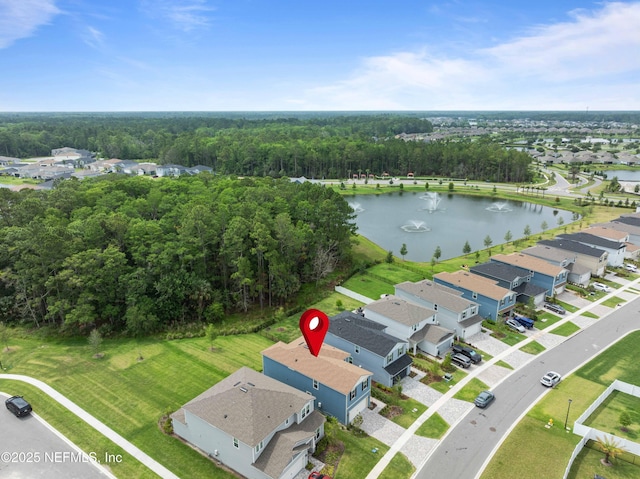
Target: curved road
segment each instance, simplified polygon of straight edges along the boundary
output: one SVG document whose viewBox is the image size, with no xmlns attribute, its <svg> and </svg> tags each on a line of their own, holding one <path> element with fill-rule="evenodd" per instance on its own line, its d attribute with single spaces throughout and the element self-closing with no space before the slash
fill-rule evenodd
<svg viewBox="0 0 640 479">
<path fill-rule="evenodd" d="M 467 478 L 476 478 L 480 476 L 486 463 L 503 439 L 526 412 L 549 390 L 540 384 L 540 377 L 549 370 L 555 370 L 564 377 L 630 332 L 639 329 L 638 313 L 640 309 L 640 297 L 614 310 L 608 315 L 587 328 L 578 332 L 559 345 L 537 356 L 529 363 L 518 369 L 492 390 L 496 393 L 496 400 L 484 410 L 475 408 L 465 415 L 431 453 L 415 477 L 422 479 L 438 477 Z M 577 415 L 569 417 L 571 423 Z"/>
</svg>

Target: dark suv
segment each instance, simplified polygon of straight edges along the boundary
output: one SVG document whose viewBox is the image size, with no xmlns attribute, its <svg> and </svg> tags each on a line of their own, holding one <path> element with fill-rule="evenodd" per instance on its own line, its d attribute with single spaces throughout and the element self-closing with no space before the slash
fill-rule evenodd
<svg viewBox="0 0 640 479">
<path fill-rule="evenodd" d="M 483 360 L 480 354 L 471 348 L 458 344 L 454 344 L 452 347 L 453 352 L 456 353 L 462 354 L 466 356 L 475 364 L 479 363 Z"/>
<path fill-rule="evenodd" d="M 32 412 L 32 408 L 30 404 L 21 396 L 15 396 L 8 398 L 5 402 L 7 409 L 13 413 L 16 417 L 20 417 L 28 415 Z"/>
</svg>

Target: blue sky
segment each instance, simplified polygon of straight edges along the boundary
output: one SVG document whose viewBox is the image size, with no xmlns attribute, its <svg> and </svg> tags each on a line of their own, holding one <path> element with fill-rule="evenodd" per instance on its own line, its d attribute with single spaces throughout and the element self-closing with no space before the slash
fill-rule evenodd
<svg viewBox="0 0 640 479">
<path fill-rule="evenodd" d="M 319 110 L 586 110 L 640 110 L 640 1 L 538 0 L 534 1 L 476 0 L 366 0 L 0 0 L 0 111 L 226 111 Z"/>
</svg>

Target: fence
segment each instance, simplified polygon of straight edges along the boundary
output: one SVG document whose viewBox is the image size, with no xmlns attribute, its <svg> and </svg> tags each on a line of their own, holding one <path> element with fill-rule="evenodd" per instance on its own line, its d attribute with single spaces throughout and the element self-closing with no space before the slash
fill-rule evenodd
<svg viewBox="0 0 640 479">
<path fill-rule="evenodd" d="M 608 397 L 615 390 L 640 398 L 640 387 L 619 380 L 615 380 L 585 411 L 576 421 L 573 428 L 573 432 L 583 437 L 574 450 L 564 473 L 563 479 L 567 478 L 570 470 L 575 459 L 590 439 L 596 441 L 598 437 L 610 436 L 615 439 L 619 446 L 628 452 L 635 455 L 640 456 L 640 444 L 611 434 L 605 433 L 597 429 L 583 425 L 583 423 Z"/>
</svg>

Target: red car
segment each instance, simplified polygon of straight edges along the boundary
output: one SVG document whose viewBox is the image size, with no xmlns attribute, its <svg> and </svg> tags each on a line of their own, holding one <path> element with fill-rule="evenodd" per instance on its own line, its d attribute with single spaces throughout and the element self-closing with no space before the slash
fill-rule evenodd
<svg viewBox="0 0 640 479">
<path fill-rule="evenodd" d="M 331 479 L 331 477 L 327 475 L 322 474 L 319 472 L 313 472 L 309 475 L 308 479 Z"/>
</svg>

